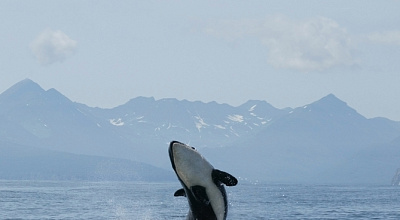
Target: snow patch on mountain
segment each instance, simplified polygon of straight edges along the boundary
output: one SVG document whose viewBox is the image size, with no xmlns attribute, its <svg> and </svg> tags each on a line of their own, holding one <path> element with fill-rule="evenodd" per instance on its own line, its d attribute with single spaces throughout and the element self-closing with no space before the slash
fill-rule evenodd
<svg viewBox="0 0 400 220">
<path fill-rule="evenodd" d="M 224 126 L 220 125 L 214 125 L 215 128 L 221 129 L 225 130 L 226 128 Z"/>
<path fill-rule="evenodd" d="M 254 111 L 254 110 L 257 105 L 253 105 L 249 110 L 250 112 Z"/>
<path fill-rule="evenodd" d="M 210 126 L 206 123 L 204 121 L 200 116 L 193 116 L 199 121 L 195 122 L 196 128 L 198 129 L 199 133 L 203 127 L 204 128 Z"/>
<path fill-rule="evenodd" d="M 228 115 L 228 119 L 235 122 L 242 122 L 244 121 L 244 117 L 241 115 Z"/>
<path fill-rule="evenodd" d="M 234 130 L 232 126 L 230 126 L 230 132 L 236 136 L 239 137 L 241 136 Z"/>
<path fill-rule="evenodd" d="M 124 123 L 121 118 L 117 118 L 119 119 L 109 119 L 109 121 L 112 125 L 117 126 L 123 126 L 124 124 Z"/>
</svg>

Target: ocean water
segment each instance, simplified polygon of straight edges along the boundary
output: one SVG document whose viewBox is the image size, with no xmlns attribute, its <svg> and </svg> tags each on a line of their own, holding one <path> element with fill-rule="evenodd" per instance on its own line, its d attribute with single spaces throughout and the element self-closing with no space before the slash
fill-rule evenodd
<svg viewBox="0 0 400 220">
<path fill-rule="evenodd" d="M 119 219 L 145 220 L 166 219 L 171 220 L 184 219 L 188 210 L 188 205 L 185 197 L 173 197 L 173 193 L 180 188 L 179 182 L 173 183 L 110 182 L 24 181 L 0 181 L 0 219 L 28 219 L 32 220 L 57 219 L 73 220 L 82 219 Z M 351 186 L 317 185 L 260 184 L 240 183 L 234 187 L 226 187 L 229 203 L 228 219 L 359 219 L 400 219 L 400 187 L 384 186 Z"/>
</svg>

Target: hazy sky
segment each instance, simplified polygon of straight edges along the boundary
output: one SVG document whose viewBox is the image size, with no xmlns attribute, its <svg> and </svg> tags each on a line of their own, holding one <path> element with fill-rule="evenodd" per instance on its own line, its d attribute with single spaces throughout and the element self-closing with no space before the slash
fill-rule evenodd
<svg viewBox="0 0 400 220">
<path fill-rule="evenodd" d="M 226 103 L 236 106 L 250 99 L 264 100 L 279 108 L 301 106 L 317 100 L 331 92 L 368 118 L 379 116 L 400 121 L 400 0 L 320 1 L 283 1 L 279 0 L 269 1 L 132 1 L 24 1 L 0 1 L 0 93 L 19 81 L 29 77 L 46 89 L 55 88 L 72 100 L 92 106 L 113 107 L 120 105 L 137 96 L 152 96 L 156 98 L 172 98 Z"/>
</svg>

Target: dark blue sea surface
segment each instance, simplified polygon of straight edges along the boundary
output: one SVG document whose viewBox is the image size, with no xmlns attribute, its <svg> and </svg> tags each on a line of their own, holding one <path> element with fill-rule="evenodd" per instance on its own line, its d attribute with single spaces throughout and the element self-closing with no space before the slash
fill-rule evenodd
<svg viewBox="0 0 400 220">
<path fill-rule="evenodd" d="M 184 219 L 188 210 L 188 204 L 184 197 L 173 197 L 173 193 L 180 188 L 179 183 L 106 182 L 28 181 L 0 181 L 0 219 L 29 219 L 33 220 L 54 219 L 69 219 L 73 220 L 82 219 L 133 219 L 145 220 L 162 219 L 174 220 L 179 219 Z M 318 185 L 261 184 L 239 183 L 236 187 L 226 187 L 228 195 L 229 205 L 228 219 L 400 219 L 400 187 L 384 186 L 354 186 Z"/>
</svg>

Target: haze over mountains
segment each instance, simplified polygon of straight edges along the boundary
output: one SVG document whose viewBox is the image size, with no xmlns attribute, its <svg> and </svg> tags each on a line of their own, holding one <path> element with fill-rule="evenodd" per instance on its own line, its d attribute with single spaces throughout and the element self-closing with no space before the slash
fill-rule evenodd
<svg viewBox="0 0 400 220">
<path fill-rule="evenodd" d="M 54 89 L 44 90 L 33 81 L 26 79 L 16 84 L 0 95 L 0 178 L 29 179 L 102 179 L 135 180 L 169 180 L 174 178 L 170 166 L 167 152 L 168 144 L 171 140 L 178 140 L 196 147 L 216 167 L 231 173 L 235 176 L 252 180 L 293 182 L 342 183 L 377 183 L 388 184 L 400 164 L 400 123 L 383 118 L 367 119 L 332 94 L 310 104 L 296 108 L 277 109 L 266 102 L 253 100 L 236 107 L 225 104 L 196 102 L 191 102 L 186 100 L 166 99 L 157 100 L 153 98 L 137 97 L 122 105 L 111 109 L 95 108 L 73 102 Z"/>
</svg>

